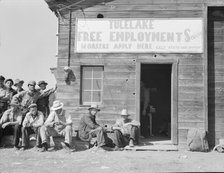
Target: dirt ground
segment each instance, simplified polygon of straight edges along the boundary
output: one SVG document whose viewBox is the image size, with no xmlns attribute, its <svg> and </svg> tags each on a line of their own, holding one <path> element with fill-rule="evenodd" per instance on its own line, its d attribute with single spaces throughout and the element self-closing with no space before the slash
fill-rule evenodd
<svg viewBox="0 0 224 173">
<path fill-rule="evenodd" d="M 45 152 L 41 153 L 32 149 L 24 151 L 16 151 L 11 148 L 0 149 L 0 173 L 9 172 L 33 172 L 61 172 L 65 173 L 69 172 L 80 173 L 91 173 L 93 172 L 102 173 L 106 172 L 111 173 L 117 172 L 122 173 L 131 173 L 136 172 L 140 173 L 149 172 L 212 172 L 224 171 L 224 166 L 223 162 L 224 158 L 224 154 L 214 151 L 206 153 L 185 151 L 114 151 L 96 151 L 90 150 L 73 152 L 69 152 L 62 150 Z"/>
</svg>

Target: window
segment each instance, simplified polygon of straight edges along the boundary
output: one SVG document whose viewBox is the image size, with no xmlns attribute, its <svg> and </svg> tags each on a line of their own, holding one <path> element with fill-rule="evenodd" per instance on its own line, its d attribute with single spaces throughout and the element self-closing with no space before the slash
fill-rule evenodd
<svg viewBox="0 0 224 173">
<path fill-rule="evenodd" d="M 96 105 L 101 105 L 102 103 L 103 84 L 103 66 L 82 66 L 81 69 L 81 104 L 84 105 L 90 105 L 93 103 L 98 104 Z"/>
</svg>

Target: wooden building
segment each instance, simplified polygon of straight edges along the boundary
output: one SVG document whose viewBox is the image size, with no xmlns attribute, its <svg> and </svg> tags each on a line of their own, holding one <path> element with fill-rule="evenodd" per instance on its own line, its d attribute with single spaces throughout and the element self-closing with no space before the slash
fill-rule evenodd
<svg viewBox="0 0 224 173">
<path fill-rule="evenodd" d="M 58 84 L 57 97 L 64 102 L 66 108 L 71 112 L 76 127 L 81 116 L 86 113 L 89 105 L 94 102 L 100 106 L 101 110 L 97 118 L 101 124 L 113 124 L 122 108 L 127 108 L 132 117 L 139 121 L 141 114 L 140 107 L 141 94 L 140 81 L 144 82 L 150 90 L 150 101 L 156 111 L 152 115 L 152 130 L 154 135 L 158 135 L 162 127 L 168 128 L 168 138 L 174 144 L 186 146 L 187 133 L 189 128 L 198 128 L 208 131 L 210 145 L 217 143 L 220 138 L 224 138 L 224 10 L 224 0 L 45 0 L 58 18 L 58 59 L 57 68 L 53 69 Z"/>
</svg>

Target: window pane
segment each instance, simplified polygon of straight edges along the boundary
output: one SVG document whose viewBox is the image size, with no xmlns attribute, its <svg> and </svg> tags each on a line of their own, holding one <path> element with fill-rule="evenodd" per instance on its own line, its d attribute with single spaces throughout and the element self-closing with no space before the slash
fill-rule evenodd
<svg viewBox="0 0 224 173">
<path fill-rule="evenodd" d="M 102 75 L 103 67 L 94 67 L 93 70 L 93 78 L 102 78 Z"/>
<path fill-rule="evenodd" d="M 82 88 L 84 90 L 91 90 L 91 79 L 83 79 Z"/>
<path fill-rule="evenodd" d="M 83 78 L 92 78 L 92 67 L 83 67 Z"/>
<path fill-rule="evenodd" d="M 82 102 L 91 102 L 91 92 L 89 91 L 83 91 L 82 94 Z"/>
<path fill-rule="evenodd" d="M 100 102 L 101 100 L 101 92 L 93 92 L 93 100 L 91 101 L 96 102 Z"/>
<path fill-rule="evenodd" d="M 93 79 L 93 90 L 101 90 L 101 79 Z"/>
</svg>

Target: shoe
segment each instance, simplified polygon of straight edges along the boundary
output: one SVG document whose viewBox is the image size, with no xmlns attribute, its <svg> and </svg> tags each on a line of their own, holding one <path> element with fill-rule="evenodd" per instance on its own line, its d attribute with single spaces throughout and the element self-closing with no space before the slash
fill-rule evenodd
<svg viewBox="0 0 224 173">
<path fill-rule="evenodd" d="M 18 150 L 22 151 L 26 150 L 26 147 L 23 146 Z"/>
<path fill-rule="evenodd" d="M 123 151 L 124 149 L 125 148 L 115 146 L 114 149 L 114 151 Z"/>
<path fill-rule="evenodd" d="M 69 144 L 65 142 L 61 142 L 61 144 L 63 148 L 64 149 L 69 151 L 70 149 L 70 145 Z"/>
<path fill-rule="evenodd" d="M 43 143 L 42 146 L 43 147 L 39 149 L 39 152 L 44 152 L 48 150 L 48 144 L 47 143 Z"/>
<path fill-rule="evenodd" d="M 130 139 L 129 143 L 129 147 L 134 147 L 134 143 L 133 139 Z"/>
<path fill-rule="evenodd" d="M 18 146 L 14 146 L 13 148 L 16 152 L 17 150 L 18 152 L 19 148 Z"/>
</svg>

